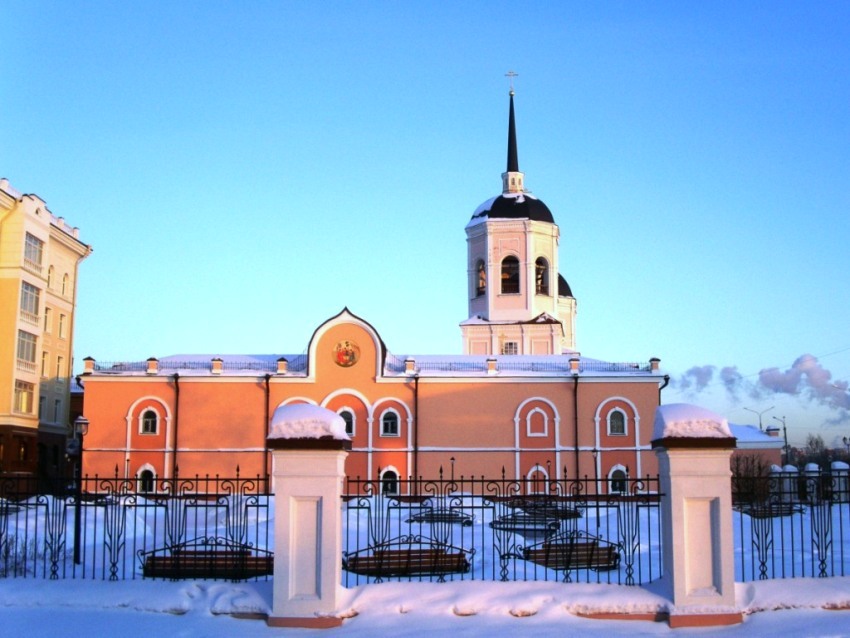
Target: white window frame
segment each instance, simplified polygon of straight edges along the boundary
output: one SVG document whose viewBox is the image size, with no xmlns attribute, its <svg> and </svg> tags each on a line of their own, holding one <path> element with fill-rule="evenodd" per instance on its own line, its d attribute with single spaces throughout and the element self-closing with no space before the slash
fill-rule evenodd
<svg viewBox="0 0 850 638">
<path fill-rule="evenodd" d="M 341 417 L 344 412 L 350 413 L 351 417 L 351 433 L 346 432 L 350 437 L 354 437 L 356 433 L 356 423 L 357 419 L 356 416 L 356 412 L 351 408 L 347 406 L 342 406 L 337 412 Z"/>
<path fill-rule="evenodd" d="M 154 467 L 147 462 L 136 471 L 136 478 L 139 487 L 138 492 L 144 494 L 149 494 L 156 493 L 156 488 L 157 474 Z M 145 472 L 150 472 L 152 476 L 153 489 L 149 491 L 145 491 L 141 490 L 142 482 L 142 474 Z"/>
<path fill-rule="evenodd" d="M 157 409 L 152 406 L 145 406 L 140 412 L 138 418 L 138 433 L 142 436 L 155 436 L 159 434 L 159 428 L 162 417 Z M 154 432 L 149 432 L 145 431 L 144 426 L 144 417 L 147 412 L 152 412 L 156 418 Z"/>
<path fill-rule="evenodd" d="M 547 494 L 548 492 L 550 482 L 550 478 L 546 468 L 538 464 L 530 469 L 526 476 L 526 489 L 528 494 Z M 538 491 L 533 489 L 536 483 L 541 483 L 541 479 L 535 479 L 535 475 L 539 475 L 542 475 L 543 491 Z"/>
<path fill-rule="evenodd" d="M 629 421 L 627 413 L 622 409 L 616 406 L 609 411 L 606 418 L 607 435 L 619 437 L 623 436 L 628 436 L 629 430 Z M 623 420 L 623 432 L 613 432 L 612 429 L 611 416 L 616 413 L 622 414 Z"/>
<path fill-rule="evenodd" d="M 399 438 L 401 435 L 401 417 L 397 410 L 393 408 L 387 408 L 381 413 L 380 420 L 380 436 L 388 438 Z M 396 433 L 387 433 L 385 430 L 384 418 L 390 414 L 395 415 L 396 421 Z"/>
<path fill-rule="evenodd" d="M 519 343 L 516 341 L 506 341 L 502 343 L 501 354 L 506 355 L 517 355 L 519 352 Z"/>
<path fill-rule="evenodd" d="M 608 493 L 615 494 L 624 494 L 628 493 L 628 483 L 629 475 L 626 467 L 620 464 L 617 464 L 610 469 L 607 475 L 607 485 Z M 618 481 L 621 480 L 625 481 L 625 490 L 622 491 L 613 489 L 614 481 Z M 622 479 L 615 479 L 613 476 L 615 472 L 622 472 L 624 476 Z"/>
<path fill-rule="evenodd" d="M 401 493 L 400 487 L 401 475 L 399 471 L 393 466 L 388 466 L 381 471 L 379 478 L 380 494 L 397 495 Z M 384 485 L 385 478 L 388 473 L 393 473 L 395 476 L 395 491 L 385 491 L 385 483 Z"/>
<path fill-rule="evenodd" d="M 25 239 L 24 262 L 34 268 L 40 273 L 42 267 L 44 252 L 44 243 L 41 239 L 26 231 Z"/>
<path fill-rule="evenodd" d="M 14 393 L 14 400 L 13 411 L 20 414 L 32 414 L 34 408 L 35 388 L 35 384 L 25 381 L 19 380 L 15 380 Z"/>
</svg>

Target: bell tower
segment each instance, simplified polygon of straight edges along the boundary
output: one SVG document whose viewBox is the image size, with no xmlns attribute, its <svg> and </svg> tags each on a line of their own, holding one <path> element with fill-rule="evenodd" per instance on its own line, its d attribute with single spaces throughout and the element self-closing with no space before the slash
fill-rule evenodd
<svg viewBox="0 0 850 638">
<path fill-rule="evenodd" d="M 469 318 L 461 324 L 465 354 L 497 355 L 502 354 L 558 354 L 575 351 L 575 325 L 576 301 L 567 282 L 559 273 L 559 229 L 548 207 L 525 188 L 524 175 L 519 169 L 514 101 L 515 93 L 511 87 L 509 99 L 507 170 L 502 174 L 502 193 L 486 201 L 477 208 L 466 227 L 467 238 Z"/>
</svg>

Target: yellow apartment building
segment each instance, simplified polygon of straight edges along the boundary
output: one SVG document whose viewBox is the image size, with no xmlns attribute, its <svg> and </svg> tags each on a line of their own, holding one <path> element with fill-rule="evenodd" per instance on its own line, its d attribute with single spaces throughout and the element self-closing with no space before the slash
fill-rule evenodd
<svg viewBox="0 0 850 638">
<path fill-rule="evenodd" d="M 70 388 L 72 379 L 73 335 L 79 265 L 93 250 L 79 239 L 79 230 L 51 213 L 42 199 L 35 195 L 18 193 L 4 177 L 0 182 L 0 472 L 29 476 L 56 477 L 63 472 L 66 442 L 69 429 Z"/>
</svg>

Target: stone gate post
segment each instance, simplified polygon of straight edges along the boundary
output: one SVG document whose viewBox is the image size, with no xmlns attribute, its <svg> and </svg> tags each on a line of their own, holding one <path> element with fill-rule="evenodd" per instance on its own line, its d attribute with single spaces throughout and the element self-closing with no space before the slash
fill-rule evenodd
<svg viewBox="0 0 850 638">
<path fill-rule="evenodd" d="M 662 496 L 663 577 L 660 582 L 664 593 L 672 602 L 669 620 L 670 627 L 725 625 L 743 622 L 742 612 L 736 607 L 735 592 L 730 458 L 736 443 L 725 419 L 700 407 L 683 404 L 660 405 L 657 410 L 652 444 L 659 461 Z"/>
<path fill-rule="evenodd" d="M 313 405 L 298 404 L 279 407 L 272 418 L 268 442 L 273 458 L 273 484 L 275 508 L 275 544 L 272 612 L 267 621 L 270 626 L 289 627 L 329 628 L 341 625 L 343 621 L 336 616 L 338 592 L 341 587 L 341 496 L 344 477 L 344 462 L 351 444 L 342 418 L 332 411 Z"/>
</svg>

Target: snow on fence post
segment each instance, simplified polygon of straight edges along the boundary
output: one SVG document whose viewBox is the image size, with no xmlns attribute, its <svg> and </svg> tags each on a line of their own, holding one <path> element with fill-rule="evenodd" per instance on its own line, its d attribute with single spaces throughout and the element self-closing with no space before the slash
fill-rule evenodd
<svg viewBox="0 0 850 638">
<path fill-rule="evenodd" d="M 659 582 L 663 593 L 672 603 L 669 614 L 669 626 L 674 627 L 728 625 L 742 622 L 743 617 L 735 602 L 734 563 L 730 459 L 736 442 L 725 419 L 703 408 L 685 404 L 660 405 L 656 412 L 652 444 L 659 461 L 662 497 L 663 575 Z"/>
<path fill-rule="evenodd" d="M 328 628 L 342 625 L 342 619 L 337 616 L 337 599 L 341 578 L 341 495 L 344 476 L 344 463 L 351 445 L 342 416 L 321 407 L 304 403 L 277 407 L 271 421 L 267 444 L 273 454 L 273 471 L 275 507 L 275 546 L 272 612 L 267 621 L 270 626 L 285 627 Z"/>
</svg>

